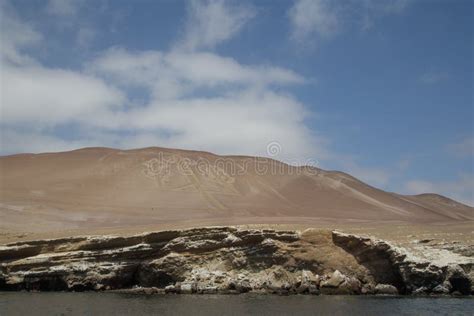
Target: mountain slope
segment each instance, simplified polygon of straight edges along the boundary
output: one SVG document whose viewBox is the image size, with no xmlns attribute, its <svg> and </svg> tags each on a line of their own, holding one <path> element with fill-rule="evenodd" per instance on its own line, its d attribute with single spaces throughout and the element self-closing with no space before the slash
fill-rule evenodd
<svg viewBox="0 0 474 316">
<path fill-rule="evenodd" d="M 344 173 L 307 167 L 293 167 L 271 159 L 236 156 L 218 156 L 210 153 L 159 148 L 148 148 L 133 150 L 118 150 L 106 148 L 86 148 L 68 152 L 36 154 L 24 154 L 0 157 L 0 228 L 4 228 L 37 231 L 85 227 L 102 227 L 211 220 L 216 224 L 264 222 L 303 222 L 308 219 L 326 221 L 398 221 L 414 223 L 429 222 L 443 222 L 474 219 L 473 208 L 437 195 L 405 196 L 382 191 L 368 185 Z"/>
</svg>

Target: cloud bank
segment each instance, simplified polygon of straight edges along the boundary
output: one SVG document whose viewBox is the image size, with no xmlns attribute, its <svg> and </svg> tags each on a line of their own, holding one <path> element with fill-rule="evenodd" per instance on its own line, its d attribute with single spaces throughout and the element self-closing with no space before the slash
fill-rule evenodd
<svg viewBox="0 0 474 316">
<path fill-rule="evenodd" d="M 40 45 L 42 36 L 10 11 L 6 24 L 9 30 L 2 53 L 2 152 L 7 153 L 22 151 L 64 150 L 83 146 L 98 145 L 124 148 L 150 146 L 174 147 L 212 151 L 221 154 L 241 154 L 265 156 L 267 143 L 278 141 L 283 149 L 278 159 L 301 163 L 310 158 L 319 159 L 327 154 L 325 139 L 306 127 L 304 121 L 312 115 L 286 88 L 295 85 L 307 84 L 307 80 L 291 70 L 271 65 L 247 65 L 207 50 L 235 36 L 256 13 L 253 7 L 218 0 L 214 1 L 191 1 L 182 37 L 169 51 L 131 51 L 122 47 L 113 47 L 101 52 L 94 58 L 85 62 L 81 70 L 69 70 L 46 67 L 25 52 L 27 46 Z M 74 14 L 77 9 L 77 3 L 50 1 L 47 8 L 49 13 L 63 16 Z M 72 128 L 73 132 L 66 137 L 57 133 L 58 128 Z"/>
</svg>

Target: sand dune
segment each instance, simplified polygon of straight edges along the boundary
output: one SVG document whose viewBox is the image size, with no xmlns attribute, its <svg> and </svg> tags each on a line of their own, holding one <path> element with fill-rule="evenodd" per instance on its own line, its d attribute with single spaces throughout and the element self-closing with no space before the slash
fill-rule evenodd
<svg viewBox="0 0 474 316">
<path fill-rule="evenodd" d="M 310 167 L 293 167 L 271 159 L 236 156 L 218 156 L 210 153 L 159 148 L 148 148 L 133 150 L 118 150 L 106 148 L 86 148 L 68 152 L 36 154 L 24 154 L 0 157 L 0 228 L 4 231 L 27 231 L 36 232 L 89 227 L 116 227 L 139 225 L 181 223 L 191 221 L 216 224 L 285 223 L 304 223 L 308 220 L 326 222 L 396 222 L 419 223 L 463 221 L 474 219 L 473 208 L 438 195 L 430 194 L 407 196 L 386 192 L 370 186 L 345 173 L 322 170 Z"/>
</svg>

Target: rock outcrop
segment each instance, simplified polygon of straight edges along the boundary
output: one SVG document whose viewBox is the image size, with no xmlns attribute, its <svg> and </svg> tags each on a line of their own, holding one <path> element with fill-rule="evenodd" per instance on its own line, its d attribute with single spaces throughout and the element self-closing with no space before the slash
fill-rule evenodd
<svg viewBox="0 0 474 316">
<path fill-rule="evenodd" d="M 471 264 L 439 266 L 411 259 L 401 250 L 385 242 L 348 234 L 310 229 L 303 232 L 245 229 L 230 227 L 205 228 L 147 233 L 128 237 L 106 236 L 91 236 L 20 242 L 0 246 L 0 290 L 80 291 L 89 290 L 124 290 L 147 293 L 227 293 L 266 292 L 280 294 L 460 294 L 472 294 L 473 269 Z"/>
<path fill-rule="evenodd" d="M 440 264 L 419 259 L 403 249 L 393 246 L 386 242 L 364 237 L 336 232 L 333 232 L 333 239 L 334 243 L 353 255 L 359 263 L 368 269 L 376 282 L 380 284 L 374 289 L 378 293 L 382 293 L 393 294 L 393 289 L 389 290 L 386 284 L 393 285 L 398 292 L 404 294 L 435 294 L 460 293 L 464 295 L 472 294 L 474 291 L 474 264 L 472 260 L 468 263 L 455 263 Z"/>
</svg>

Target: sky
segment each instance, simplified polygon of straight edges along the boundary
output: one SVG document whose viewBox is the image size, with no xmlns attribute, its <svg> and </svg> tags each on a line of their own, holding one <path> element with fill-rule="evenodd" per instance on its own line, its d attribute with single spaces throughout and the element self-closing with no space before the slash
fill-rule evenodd
<svg viewBox="0 0 474 316">
<path fill-rule="evenodd" d="M 297 165 L 313 165 L 325 169 L 345 171 L 376 187 L 404 194 L 435 192 L 474 206 L 474 103 L 473 58 L 474 2 L 467 0 L 277 0 L 244 1 L 100 0 L 0 0 L 0 154 L 59 151 L 95 146 L 101 146 L 127 149 L 153 146 L 203 150 L 225 155 L 230 154 L 266 156 Z"/>
</svg>

